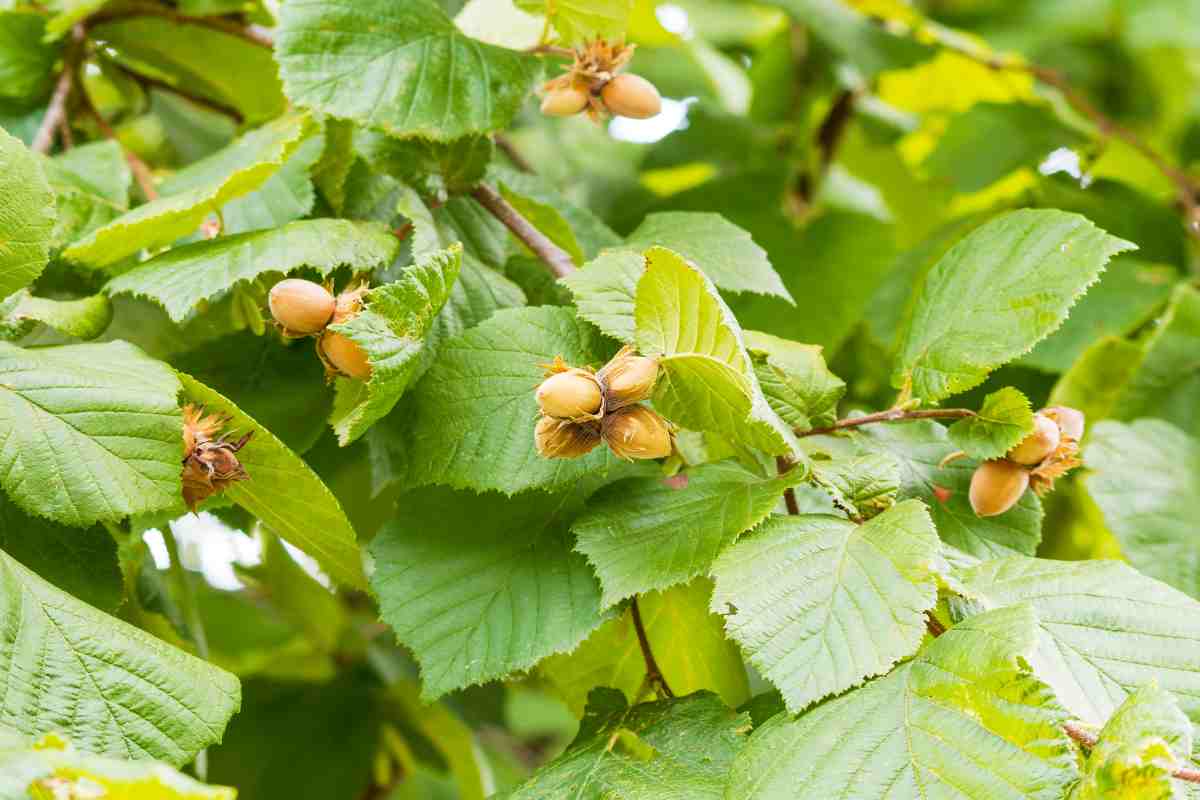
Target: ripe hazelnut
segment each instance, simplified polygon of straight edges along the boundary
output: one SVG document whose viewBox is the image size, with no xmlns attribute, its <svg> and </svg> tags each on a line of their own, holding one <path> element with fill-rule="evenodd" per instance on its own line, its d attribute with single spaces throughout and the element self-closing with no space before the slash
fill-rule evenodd
<svg viewBox="0 0 1200 800">
<path fill-rule="evenodd" d="M 322 334 L 317 344 L 325 362 L 333 366 L 340 373 L 359 380 L 366 380 L 370 378 L 372 369 L 365 351 L 355 342 L 344 335 L 328 329 Z"/>
<path fill-rule="evenodd" d="M 1016 504 L 1029 486 L 1030 472 L 1023 467 L 1010 461 L 1001 459 L 982 462 L 977 468 L 972 477 L 969 490 L 969 501 L 977 516 L 986 517 L 1002 514 Z"/>
<path fill-rule="evenodd" d="M 600 441 L 600 435 L 595 423 L 573 423 L 567 420 L 544 416 L 539 419 L 535 428 L 535 445 L 539 454 L 547 458 L 574 458 L 590 452 Z"/>
<path fill-rule="evenodd" d="M 589 100 L 587 92 L 571 85 L 563 88 L 555 89 L 546 94 L 541 104 L 542 113 L 549 116 L 564 117 L 572 116 L 584 110 L 588 105 Z"/>
<path fill-rule="evenodd" d="M 284 329 L 286 334 L 299 336 L 320 333 L 330 321 L 334 313 L 336 302 L 332 294 L 319 284 L 303 279 L 284 279 L 274 285 L 269 294 L 268 301 L 271 314 Z"/>
<path fill-rule="evenodd" d="M 672 451 L 672 441 L 669 427 L 665 420 L 654 411 L 642 405 L 633 405 L 618 410 L 605 416 L 602 421 L 601 434 L 612 452 L 619 457 L 629 460 L 636 459 L 651 459 L 669 456 Z"/>
<path fill-rule="evenodd" d="M 1045 407 L 1041 413 L 1053 419 L 1057 424 L 1061 433 L 1078 443 L 1083 437 L 1085 425 L 1085 415 L 1079 410 L 1064 406 Z"/>
<path fill-rule="evenodd" d="M 556 418 L 573 420 L 593 417 L 600 411 L 602 404 L 602 396 L 600 386 L 595 377 L 586 371 L 577 369 L 570 369 L 547 377 L 536 389 L 536 398 L 539 406 L 543 413 Z"/>
<path fill-rule="evenodd" d="M 662 105 L 661 97 L 655 86 L 647 80 L 634 74 L 625 73 L 616 76 L 605 84 L 601 92 L 601 97 L 608 110 L 614 114 L 635 119 L 646 119 L 657 115 L 661 111 Z"/>
<path fill-rule="evenodd" d="M 658 363 L 656 359 L 645 357 L 623 351 L 598 372 L 597 376 L 604 391 L 605 409 L 609 412 L 646 399 L 650 396 L 658 375 Z"/>
<path fill-rule="evenodd" d="M 1007 458 L 1016 463 L 1031 466 L 1041 463 L 1058 448 L 1060 441 L 1060 430 L 1055 421 L 1039 412 L 1033 417 L 1034 429 L 1019 443 L 1008 452 Z"/>
</svg>

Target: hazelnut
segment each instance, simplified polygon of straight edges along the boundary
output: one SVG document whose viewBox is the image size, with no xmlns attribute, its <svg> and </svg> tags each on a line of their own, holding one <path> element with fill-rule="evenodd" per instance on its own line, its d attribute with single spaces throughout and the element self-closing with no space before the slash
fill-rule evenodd
<svg viewBox="0 0 1200 800">
<path fill-rule="evenodd" d="M 332 294 L 319 284 L 303 279 L 284 279 L 274 285 L 269 294 L 268 301 L 271 314 L 283 328 L 286 335 L 301 336 L 320 333 L 333 317 L 336 301 Z"/>
<path fill-rule="evenodd" d="M 657 115 L 661 111 L 662 105 L 661 97 L 655 86 L 647 80 L 637 75 L 626 73 L 616 76 L 606 83 L 601 91 L 601 97 L 608 110 L 614 114 L 635 119 L 646 119 Z"/>
<path fill-rule="evenodd" d="M 1007 459 L 1022 465 L 1032 466 L 1041 463 L 1058 448 L 1060 441 L 1060 429 L 1053 419 L 1039 412 L 1033 419 L 1033 430 L 1019 443 L 1008 452 Z"/>
<path fill-rule="evenodd" d="M 973 474 L 969 490 L 969 501 L 976 514 L 981 517 L 994 516 L 1005 512 L 1018 502 L 1030 483 L 1030 473 L 1023 466 L 1002 459 L 986 461 L 980 464 Z"/>
</svg>

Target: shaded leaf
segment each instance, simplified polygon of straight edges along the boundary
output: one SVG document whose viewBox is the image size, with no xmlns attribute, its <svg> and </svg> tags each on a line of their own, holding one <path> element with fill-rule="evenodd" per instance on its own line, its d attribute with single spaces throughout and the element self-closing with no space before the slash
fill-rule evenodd
<svg viewBox="0 0 1200 800">
<path fill-rule="evenodd" d="M 976 415 L 962 419 L 952 424 L 948 429 L 949 439 L 970 456 L 981 460 L 1000 458 L 1033 430 L 1033 412 L 1028 399 L 1018 390 L 1012 387 L 1003 387 L 998 391 L 988 394 Z"/>
<path fill-rule="evenodd" d="M 4 244 L 0 251 L 0 298 L 5 297 L 33 282 L 41 273 L 47 262 L 56 219 L 55 197 L 36 157 L 17 139 L 0 128 L 0 240 Z"/>
<path fill-rule="evenodd" d="M 828 369 L 820 346 L 801 344 L 755 331 L 744 331 L 744 338 L 763 392 L 772 408 L 794 431 L 805 431 L 815 427 L 831 425 L 837 420 L 837 405 L 846 389 L 846 384 Z"/>
</svg>

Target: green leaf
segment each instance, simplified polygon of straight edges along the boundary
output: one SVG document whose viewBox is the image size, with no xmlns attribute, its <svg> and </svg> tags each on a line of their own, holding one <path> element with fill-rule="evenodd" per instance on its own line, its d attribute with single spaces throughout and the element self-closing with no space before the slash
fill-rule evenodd
<svg viewBox="0 0 1200 800">
<path fill-rule="evenodd" d="M 178 504 L 180 495 L 181 419 L 176 400 L 180 385 L 170 368 L 122 341 L 25 350 L 0 342 L 0 374 L 4 375 L 0 398 L 0 429 L 7 432 L 0 454 L 0 483 L 13 501 L 26 512 L 69 525 L 86 527 L 98 521 L 115 521 L 131 514 L 155 511 Z"/>
<path fill-rule="evenodd" d="M 334 212 L 340 214 L 343 208 L 346 196 L 346 183 L 357 156 L 354 147 L 356 126 L 348 121 L 330 118 L 325 121 L 324 148 L 320 157 L 312 172 L 312 179 Z"/>
<path fill-rule="evenodd" d="M 740 442 L 775 455 L 796 452 L 796 437 L 765 400 L 743 343 L 738 323 L 707 277 L 670 250 L 654 247 L 646 252 L 646 269 L 638 283 L 635 313 L 638 349 L 645 355 L 659 356 L 661 374 L 654 393 L 655 407 L 668 418 L 686 428 L 732 436 Z"/>
<path fill-rule="evenodd" d="M 1115 337 L 1107 337 L 1090 346 L 1061 377 L 1052 390 L 1048 404 L 1069 406 L 1083 412 L 1087 420 L 1097 420 L 1110 417 L 1122 393 L 1141 363 L 1143 351 L 1139 344 Z"/>
<path fill-rule="evenodd" d="M 116 541 L 103 525 L 94 525 L 86 529 L 70 528 L 24 513 L 7 497 L 0 495 L 0 548 L 10 556 L 65 592 L 105 612 L 114 612 L 124 599 L 121 573 L 118 567 Z"/>
<path fill-rule="evenodd" d="M 229 418 L 228 430 L 242 432 L 253 431 L 253 439 L 238 452 L 238 458 L 250 478 L 228 485 L 223 494 L 257 517 L 275 533 L 315 559 L 331 578 L 350 587 L 361 588 L 366 584 L 354 530 L 336 498 L 300 457 L 226 398 L 188 375 L 179 373 L 186 399 L 204 407 L 209 414 L 221 414 Z"/>
<path fill-rule="evenodd" d="M 33 282 L 41 273 L 47 263 L 56 220 L 55 197 L 37 159 L 21 142 L 0 129 L 0 242 L 4 243 L 0 250 L 0 299 Z"/>
<path fill-rule="evenodd" d="M 944 427 L 929 419 L 882 425 L 865 426 L 856 444 L 860 452 L 889 454 L 900 466 L 901 487 L 899 495 L 901 499 L 913 497 L 923 500 L 929 508 L 940 538 L 946 543 L 980 558 L 1004 557 L 1017 553 L 1032 555 L 1040 543 L 1043 512 L 1041 503 L 1035 493 L 1028 491 L 1012 509 L 997 516 L 981 518 L 975 514 L 968 501 L 969 483 L 978 462 L 961 459 L 942 467 L 939 462 L 956 449 Z"/>
<path fill-rule="evenodd" d="M 581 45 L 596 38 L 617 39 L 624 38 L 635 0 L 515 0 L 516 7 L 527 12 L 547 17 L 558 33 L 563 44 L 569 46 Z"/>
<path fill-rule="evenodd" d="M 590 259 L 596 257 L 602 249 L 621 245 L 623 239 L 589 209 L 574 202 L 558 190 L 552 182 L 533 173 L 523 172 L 494 163 L 488 169 L 488 175 L 511 193 L 517 194 L 541 206 L 550 207 L 565 220 L 584 257 Z"/>
<path fill-rule="evenodd" d="M 684 697 L 628 707 L 618 692 L 597 689 L 589 698 L 588 713 L 581 724 L 580 734 L 564 753 L 511 792 L 498 796 L 504 800 L 543 800 L 553 798 L 645 800 L 673 797 L 701 800 L 720 800 L 725 797 L 726 776 L 734 758 L 744 745 L 750 724 L 748 715 L 729 710 L 715 695 L 705 692 Z"/>
<path fill-rule="evenodd" d="M 1162 417 L 1194 436 L 1200 436 L 1200 358 L 1196 357 L 1200 349 L 1200 290 L 1182 283 L 1174 292 L 1170 305 L 1146 344 L 1143 358 L 1117 401 L 1112 415 L 1119 419 L 1132 420 L 1141 417 Z"/>
<path fill-rule="evenodd" d="M 831 425 L 836 421 L 837 406 L 846 389 L 846 384 L 828 369 L 820 346 L 802 344 L 755 331 L 744 331 L 744 338 L 763 392 L 772 408 L 795 431 L 805 431 L 815 427 Z"/>
<path fill-rule="evenodd" d="M 829 494 L 834 500 L 834 506 L 852 516 L 868 518 L 894 505 L 900 486 L 900 466 L 894 458 L 886 453 L 880 452 L 848 457 L 836 457 L 830 460 L 814 459 L 812 463 L 814 482 Z"/>
<path fill-rule="evenodd" d="M 422 257 L 398 281 L 373 288 L 364 296 L 365 308 L 349 321 L 330 327 L 360 345 L 371 367 L 371 375 L 368 381 L 338 378 L 337 396 L 330 421 L 342 446 L 349 445 L 377 421 L 388 414 L 428 362 L 426 358 L 425 337 L 448 299 L 459 273 L 461 258 L 461 244 Z"/>
<path fill-rule="evenodd" d="M 86 754 L 78 751 L 57 733 L 50 733 L 30 743 L 17 736 L 11 743 L 4 740 L 5 731 L 0 727 L 0 797 L 8 798 L 101 797 L 119 797 L 125 800 L 234 800 L 237 791 L 232 788 L 204 785 L 162 763 L 140 761 L 135 762 Z"/>
<path fill-rule="evenodd" d="M 105 23 L 89 28 L 89 37 L 105 43 L 105 52 L 133 71 L 148 75 L 236 110 L 248 123 L 255 124 L 278 116 L 287 109 L 274 60 L 269 51 L 240 37 L 198 24 L 191 24 L 160 16 L 142 15 Z"/>
<path fill-rule="evenodd" d="M 883 678 L 815 708 L 797 719 L 781 713 L 759 727 L 734 763 L 725 797 L 730 800 L 836 797 L 848 800 L 875 800 L 883 789 L 893 800 L 936 798 L 1059 800 L 1075 776 L 1071 745 L 1059 725 L 1065 718 L 1051 691 L 1031 674 L 1024 662 L 1032 653 L 1036 618 L 1029 606 L 1017 606 L 974 617 L 950 628 L 913 659 Z"/>
<path fill-rule="evenodd" d="M 624 342 L 633 342 L 636 337 L 634 313 L 638 282 L 645 270 L 645 256 L 635 251 L 614 248 L 604 252 L 580 269 L 560 281 L 572 291 L 580 317 L 592 323 L 607 335 Z"/>
<path fill-rule="evenodd" d="M 823 697 L 845 691 L 870 677 L 888 672 L 897 661 L 915 652 L 925 634 L 924 613 L 937 602 L 937 584 L 932 568 L 940 546 L 931 520 L 921 501 L 908 500 L 860 525 L 826 515 L 777 516 L 721 554 L 712 568 L 716 583 L 711 608 L 725 615 L 728 635 L 740 644 L 750 663 L 780 690 L 790 711 L 796 714 Z"/>
<path fill-rule="evenodd" d="M 968 110 L 952 117 L 933 150 L 921 165 L 930 177 L 953 187 L 956 192 L 967 193 L 980 191 L 1019 168 L 1034 166 L 1056 148 L 1073 146 L 1083 138 L 1078 132 L 1062 123 L 1049 107 L 1016 102 L 994 103 L 976 103 Z"/>
<path fill-rule="evenodd" d="M 0 643 L 0 672 L 8 676 L 6 693 L 0 701 L 0 721 L 29 737 L 50 729 L 63 732 L 84 751 L 134 759 L 160 759 L 178 767 L 202 749 L 219 741 L 227 721 L 240 705 L 239 683 L 234 676 L 176 649 L 148 633 L 106 615 L 55 588 L 8 555 L 0 551 L 0 599 L 7 632 Z"/>
<path fill-rule="evenodd" d="M 1175 796 L 1170 773 L 1187 761 L 1192 751 L 1192 725 L 1169 693 L 1152 684 L 1132 692 L 1107 721 L 1087 759 L 1082 781 L 1071 796 L 1072 800 L 1149 800 L 1153 798 L 1169 800 Z"/>
<path fill-rule="evenodd" d="M 697 466 L 666 482 L 660 477 L 634 478 L 615 483 L 598 492 L 571 528 L 578 538 L 576 549 L 586 555 L 603 585 L 603 605 L 610 606 L 625 598 L 653 589 L 663 589 L 708 572 L 714 558 L 740 534 L 758 525 L 779 502 L 785 489 L 804 481 L 807 472 L 800 466 L 777 477 L 763 478 L 730 461 Z"/>
<path fill-rule="evenodd" d="M 1084 455 L 1089 472 L 1086 477 L 1087 490 L 1103 512 L 1106 524 L 1120 542 L 1122 552 L 1137 569 L 1200 600 L 1200 542 L 1197 538 L 1194 521 L 1200 513 L 1200 442 L 1167 422 L 1155 419 L 1143 419 L 1127 424 L 1104 420 L 1094 427 Z"/>
<path fill-rule="evenodd" d="M 276 54 L 286 94 L 296 104 L 381 129 L 392 135 L 446 141 L 503 128 L 512 120 L 541 71 L 540 60 L 535 56 L 484 44 L 463 35 L 433 0 L 407 0 L 403 5 L 379 0 L 303 0 L 284 6 L 276 39 Z"/>
<path fill-rule="evenodd" d="M 639 595 L 638 604 L 647 640 L 666 683 L 678 697 L 702 690 L 714 691 L 732 709 L 740 705 L 750 696 L 746 671 L 736 645 L 726 638 L 721 618 L 709 611 L 713 583 L 705 578 L 698 578 L 687 584 Z M 603 624 L 571 653 L 553 655 L 539 664 L 539 672 L 548 679 L 576 716 L 582 716 L 588 694 L 596 687 L 609 687 L 621 690 L 628 702 L 635 702 L 646 678 L 646 669 L 631 611 L 625 608 L 620 616 Z"/>
<path fill-rule="evenodd" d="M 246 134 L 224 149 L 190 167 L 189 180 L 196 181 L 192 188 L 174 195 L 164 196 L 131 210 L 68 247 L 62 257 L 94 268 L 106 267 L 142 250 L 163 246 L 191 233 L 212 213 L 233 199 L 256 189 L 275 174 L 312 130 L 312 122 L 307 116 L 295 115 L 281 118 Z"/>
<path fill-rule="evenodd" d="M 54 249 L 59 249 L 111 221 L 127 211 L 129 206 L 129 193 L 132 177 L 118 142 L 107 140 L 80 145 L 42 163 L 46 177 L 56 196 L 57 218 L 52 241 Z"/>
<path fill-rule="evenodd" d="M 568 222 L 555 206 L 532 199 L 515 192 L 501 181 L 498 186 L 503 197 L 522 216 L 549 239 L 563 249 L 576 265 L 583 262 L 584 256 L 579 243 Z M 518 242 L 517 246 L 520 252 L 533 255 L 531 251 L 513 235 L 513 239 Z"/>
<path fill-rule="evenodd" d="M 26 290 L 21 290 L 8 299 L 14 305 L 0 323 L 0 327 L 12 326 L 19 330 L 38 322 L 70 336 L 85 340 L 97 338 L 106 330 L 112 318 L 112 306 L 105 295 L 95 295 L 75 300 L 55 300 L 33 296 Z"/>
<path fill-rule="evenodd" d="M 398 243 L 391 231 L 378 223 L 331 219 L 297 221 L 278 228 L 219 237 L 174 248 L 141 264 L 109 281 L 104 290 L 110 295 L 127 294 L 149 298 L 161 304 L 175 322 L 182 322 L 199 305 L 235 288 L 272 273 L 289 274 L 302 268 L 310 268 L 322 275 L 328 275 L 340 266 L 350 265 L 357 271 L 373 270 L 389 264 L 397 251 Z"/>
<path fill-rule="evenodd" d="M 1039 621 L 1037 650 L 1029 659 L 1039 677 L 1053 688 L 1060 702 L 1076 717 L 1099 726 L 1123 701 L 1128 694 L 1154 680 L 1177 697 L 1184 712 L 1195 722 L 1200 721 L 1200 603 L 1118 561 L 1061 562 L 1021 557 L 986 562 L 961 574 L 967 593 L 988 608 L 1027 602 L 1035 608 Z"/>
<path fill-rule="evenodd" d="M 315 203 L 315 192 L 310 174 L 322 152 L 324 142 L 322 136 L 311 136 L 304 141 L 276 173 L 254 191 L 233 200 L 224 206 L 221 214 L 222 234 L 226 235 L 277 227 L 309 215 Z"/>
<path fill-rule="evenodd" d="M 404 401 L 404 437 L 393 452 L 393 467 L 409 487 L 435 482 L 479 491 L 497 490 L 510 494 L 533 488 L 549 489 L 573 482 L 586 475 L 610 468 L 617 460 L 601 445 L 584 457 L 572 459 L 546 459 L 536 454 L 533 429 L 539 412 L 533 391 L 543 378 L 542 366 L 560 355 L 570 364 L 598 366 L 606 361 L 607 347 L 593 328 L 577 319 L 570 309 L 552 307 L 502 309 L 477 326 L 440 345 L 437 361 Z"/>
<path fill-rule="evenodd" d="M 952 424 L 948 430 L 949 438 L 969 456 L 982 460 L 1000 458 L 1033 430 L 1033 413 L 1028 399 L 1018 390 L 1012 387 L 1004 387 L 987 395 L 975 416 L 964 418 Z"/>
<path fill-rule="evenodd" d="M 479 495 L 437 487 L 407 493 L 398 502 L 404 513 L 387 524 L 371 543 L 376 568 L 370 582 L 380 601 L 382 618 L 395 630 L 399 641 L 412 650 L 421 666 L 423 698 L 429 701 L 458 688 L 499 678 L 529 668 L 550 654 L 571 650 L 604 620 L 598 584 L 582 556 L 570 551 L 569 524 L 587 493 L 585 489 L 565 494 L 527 493 L 512 499 L 493 493 Z"/>
<path fill-rule="evenodd" d="M 753 241 L 749 233 L 718 214 L 694 212 L 661 212 L 648 215 L 627 240 L 627 245 L 642 251 L 653 246 L 660 246 L 674 251 L 693 263 L 723 290 L 776 296 L 794 305 L 794 300 L 771 265 L 766 252 Z"/>
<path fill-rule="evenodd" d="M 418 188 L 424 195 L 436 197 L 446 193 L 461 193 L 467 191 L 481 181 L 494 152 L 493 141 L 487 136 L 469 136 L 447 142 L 432 141 L 425 139 L 399 139 L 373 130 L 361 130 L 355 134 L 354 143 L 357 150 L 372 166 L 411 186 Z"/>
<path fill-rule="evenodd" d="M 60 54 L 60 47 L 44 42 L 45 19 L 42 15 L 28 11 L 6 11 L 0 12 L 0 97 L 18 100 L 31 100 L 42 97 L 49 91 L 54 79 L 53 71 Z"/>
<path fill-rule="evenodd" d="M 892 385 L 930 402 L 978 386 L 992 369 L 1022 354 L 1058 327 L 1079 295 L 1096 280 L 1110 257 L 1135 246 L 1105 233 L 1080 216 L 1059 211 L 1024 209 L 1001 215 L 979 227 L 953 247 L 929 273 L 901 341 L 899 358 L 892 376 Z"/>
</svg>

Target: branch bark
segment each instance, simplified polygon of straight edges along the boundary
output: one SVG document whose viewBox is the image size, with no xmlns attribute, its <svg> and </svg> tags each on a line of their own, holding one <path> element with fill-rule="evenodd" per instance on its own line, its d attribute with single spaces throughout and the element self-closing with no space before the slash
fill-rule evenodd
<svg viewBox="0 0 1200 800">
<path fill-rule="evenodd" d="M 1076 722 L 1066 722 L 1063 727 L 1068 736 L 1084 748 L 1091 750 L 1097 743 L 1098 737 Z M 1181 780 L 1194 783 L 1200 783 L 1200 770 L 1187 767 L 1179 767 L 1171 773 L 1172 777 Z"/>
<path fill-rule="evenodd" d="M 495 190 L 485 184 L 479 184 L 472 191 L 472 196 L 487 210 L 509 229 L 541 259 L 555 276 L 560 278 L 569 275 L 575 271 L 576 267 L 569 254 L 553 242 L 536 228 Z"/>
<path fill-rule="evenodd" d="M 639 644 L 646 667 L 646 679 L 663 696 L 667 698 L 674 698 L 674 694 L 668 685 L 655 659 L 647 637 L 641 616 L 637 596 L 631 600 L 630 610 Z"/>
<path fill-rule="evenodd" d="M 75 73 L 81 56 L 85 34 L 82 25 L 77 24 L 73 27 L 71 36 L 72 40 L 64 55 L 63 68 L 54 89 L 45 115 L 31 143 L 31 149 L 42 154 L 48 154 L 53 144 L 55 132 L 67 124 L 67 102 L 75 82 Z"/>
<path fill-rule="evenodd" d="M 895 408 L 884 411 L 839 420 L 830 426 L 795 432 L 798 437 L 821 435 L 874 423 L 918 419 L 958 419 L 975 416 L 975 412 L 968 409 L 930 409 L 908 410 Z"/>
</svg>

